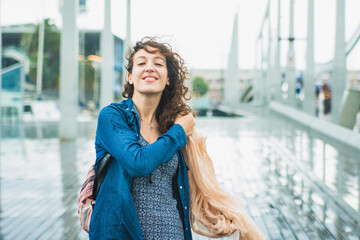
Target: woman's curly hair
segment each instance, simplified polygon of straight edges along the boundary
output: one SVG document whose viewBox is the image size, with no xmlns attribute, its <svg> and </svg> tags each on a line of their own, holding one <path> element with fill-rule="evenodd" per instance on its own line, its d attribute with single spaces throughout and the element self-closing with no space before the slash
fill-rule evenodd
<svg viewBox="0 0 360 240">
<path fill-rule="evenodd" d="M 155 115 L 159 125 L 159 130 L 161 134 L 165 133 L 174 123 L 176 118 L 179 114 L 184 115 L 192 112 L 190 107 L 186 105 L 186 101 L 190 100 L 191 98 L 188 87 L 185 86 L 185 80 L 189 79 L 189 74 L 185 66 L 185 63 L 178 53 L 172 51 L 172 47 L 167 43 L 162 43 L 153 37 L 146 37 L 137 42 L 133 48 L 129 48 L 126 55 L 127 63 L 126 69 L 131 75 L 133 67 L 133 58 L 136 53 L 137 52 L 142 49 L 150 53 L 153 53 L 159 51 L 166 59 L 166 63 L 168 74 L 170 84 L 166 86 L 163 92 L 158 106 Z M 128 98 L 132 98 L 134 91 L 134 85 L 126 81 L 122 93 L 123 97 Z M 156 48 L 156 51 L 150 51 L 148 47 Z"/>
</svg>

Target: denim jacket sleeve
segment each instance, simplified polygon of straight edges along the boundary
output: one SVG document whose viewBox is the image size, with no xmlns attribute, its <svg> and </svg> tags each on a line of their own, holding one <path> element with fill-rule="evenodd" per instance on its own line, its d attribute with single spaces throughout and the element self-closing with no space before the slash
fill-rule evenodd
<svg viewBox="0 0 360 240">
<path fill-rule="evenodd" d="M 129 127 L 127 118 L 125 110 L 123 110 L 108 106 L 101 111 L 98 118 L 98 125 L 96 134 L 97 142 L 118 161 L 127 173 L 135 177 L 148 175 L 156 169 L 160 165 L 170 160 L 172 156 L 186 144 L 187 140 L 186 135 L 181 125 L 175 124 L 164 134 L 159 137 L 157 141 L 143 148 L 138 141 L 136 132 Z"/>
</svg>

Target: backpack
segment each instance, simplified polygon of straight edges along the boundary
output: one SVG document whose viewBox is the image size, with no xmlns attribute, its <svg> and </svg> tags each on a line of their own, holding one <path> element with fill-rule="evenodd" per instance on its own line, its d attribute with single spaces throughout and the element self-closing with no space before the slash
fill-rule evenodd
<svg viewBox="0 0 360 240">
<path fill-rule="evenodd" d="M 113 159 L 113 158 L 108 152 L 100 161 L 96 174 L 95 175 L 94 163 L 90 168 L 88 172 L 87 176 L 81 188 L 80 193 L 78 200 L 78 214 L 80 218 L 80 224 L 83 229 L 87 232 L 89 232 L 89 229 L 91 217 L 95 203 L 98 192 L 103 181 L 106 175 L 108 169 Z"/>
</svg>

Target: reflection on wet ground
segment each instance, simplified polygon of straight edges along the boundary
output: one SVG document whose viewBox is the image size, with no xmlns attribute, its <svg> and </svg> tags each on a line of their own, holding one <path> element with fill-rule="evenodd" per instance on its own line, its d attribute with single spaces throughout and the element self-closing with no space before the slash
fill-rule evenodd
<svg viewBox="0 0 360 240">
<path fill-rule="evenodd" d="M 216 170 L 220 170 L 218 177 L 219 181 L 237 196 L 241 196 L 247 204 L 249 211 L 268 235 L 270 239 L 360 239 L 360 197 L 359 193 L 360 177 L 360 154 L 359 150 L 352 149 L 320 135 L 310 137 L 304 127 L 274 114 L 265 112 L 248 119 L 204 119 L 196 124 L 208 137 L 207 146 L 216 166 Z"/>
<path fill-rule="evenodd" d="M 82 124 L 79 129 L 81 136 L 76 141 L 62 142 L 57 138 L 57 123 L 47 123 L 25 124 L 21 126 L 8 123 L 4 123 L 2 128 L 1 151 L 1 192 L 0 205 L 1 209 L 0 228 L 0 239 L 87 239 L 87 234 L 79 228 L 79 222 L 76 210 L 79 187 L 91 162 L 95 159 L 93 139 L 95 124 Z"/>
<path fill-rule="evenodd" d="M 268 235 L 268 239 L 360 239 L 360 196 L 359 192 L 360 178 L 360 152 L 320 136 L 310 136 L 302 126 L 271 113 L 265 111 L 243 118 L 198 118 L 196 126 L 198 130 L 207 136 L 207 148 L 214 162 L 218 181 L 230 192 L 246 204 L 248 211 L 263 231 Z M 4 122 L 2 128 L 0 164 L 1 183 L 0 208 L 0 239 L 87 239 L 87 234 L 81 230 L 76 210 L 78 191 L 88 169 L 95 158 L 94 147 L 95 123 L 80 123 L 80 137 L 74 142 L 61 142 L 57 137 L 57 123 L 39 123 L 18 125 Z M 195 235 L 193 239 L 205 239 Z"/>
</svg>

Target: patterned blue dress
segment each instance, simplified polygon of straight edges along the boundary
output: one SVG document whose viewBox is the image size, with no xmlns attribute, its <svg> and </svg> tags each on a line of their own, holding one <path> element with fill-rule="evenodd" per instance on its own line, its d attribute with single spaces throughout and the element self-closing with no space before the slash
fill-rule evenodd
<svg viewBox="0 0 360 240">
<path fill-rule="evenodd" d="M 170 161 L 161 165 L 149 176 L 143 177 L 137 177 L 133 179 L 133 183 L 131 189 L 131 193 L 133 197 L 140 225 L 142 230 L 143 236 L 145 240 L 162 239 L 172 239 L 176 240 L 180 239 L 184 239 L 184 234 L 183 225 L 177 205 L 178 204 L 173 190 L 173 179 L 176 173 L 179 162 L 180 161 L 176 153 Z M 139 137 L 139 141 L 142 147 L 149 145 L 149 144 L 140 133 Z"/>
</svg>

